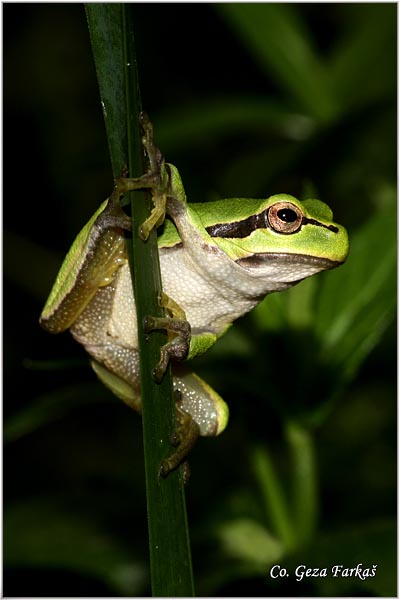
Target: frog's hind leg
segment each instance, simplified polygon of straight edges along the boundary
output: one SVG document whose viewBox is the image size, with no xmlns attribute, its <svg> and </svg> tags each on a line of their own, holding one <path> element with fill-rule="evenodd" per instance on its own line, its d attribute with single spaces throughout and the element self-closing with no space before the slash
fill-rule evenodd
<svg viewBox="0 0 400 600">
<path fill-rule="evenodd" d="M 93 359 L 91 359 L 91 365 L 97 376 L 104 385 L 112 391 L 114 395 L 121 399 L 126 404 L 131 408 L 140 413 L 142 410 L 142 406 L 139 382 L 138 378 L 133 383 L 129 383 L 124 379 L 110 370 L 98 361 Z"/>
<path fill-rule="evenodd" d="M 173 438 L 173 445 L 177 447 L 174 453 L 162 461 L 159 470 L 159 475 L 165 477 L 173 470 L 182 464 L 185 467 L 183 471 L 185 483 L 188 481 L 190 471 L 186 459 L 187 456 L 195 444 L 200 434 L 200 428 L 191 415 L 180 408 L 180 393 L 175 391 L 176 405 L 176 416 L 177 426 Z"/>
</svg>

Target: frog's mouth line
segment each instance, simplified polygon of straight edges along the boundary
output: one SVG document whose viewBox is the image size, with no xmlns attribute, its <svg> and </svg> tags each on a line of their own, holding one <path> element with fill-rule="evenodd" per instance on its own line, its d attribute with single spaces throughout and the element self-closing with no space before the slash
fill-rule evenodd
<svg viewBox="0 0 400 600">
<path fill-rule="evenodd" d="M 260 253 L 244 258 L 239 259 L 235 262 L 240 266 L 246 268 L 256 268 L 269 263 L 267 262 L 286 263 L 292 263 L 296 262 L 299 264 L 311 265 L 324 270 L 335 268 L 341 265 L 345 261 L 336 261 L 326 258 L 316 257 L 304 254 L 278 253 L 269 253 Z"/>
</svg>

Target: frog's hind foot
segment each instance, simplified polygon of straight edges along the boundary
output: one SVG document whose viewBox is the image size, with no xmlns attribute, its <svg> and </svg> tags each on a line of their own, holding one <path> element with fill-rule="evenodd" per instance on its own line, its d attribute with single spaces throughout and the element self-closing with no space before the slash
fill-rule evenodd
<svg viewBox="0 0 400 600">
<path fill-rule="evenodd" d="M 173 437 L 173 445 L 177 448 L 170 456 L 161 462 L 159 470 L 159 476 L 165 477 L 173 470 L 182 465 L 182 473 L 185 485 L 187 483 L 190 475 L 189 465 L 186 459 L 188 454 L 195 444 L 200 434 L 200 430 L 198 425 L 189 414 L 182 410 L 177 403 L 176 410 L 177 429 Z"/>
</svg>

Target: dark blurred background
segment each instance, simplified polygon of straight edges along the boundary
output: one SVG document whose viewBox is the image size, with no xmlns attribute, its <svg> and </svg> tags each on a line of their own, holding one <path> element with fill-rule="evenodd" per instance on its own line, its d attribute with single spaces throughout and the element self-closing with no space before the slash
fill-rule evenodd
<svg viewBox="0 0 400 600">
<path fill-rule="evenodd" d="M 197 595 L 216 596 L 395 596 L 396 592 L 396 34 L 397 5 L 390 3 L 310 4 L 133 4 L 143 105 L 154 122 L 157 141 L 168 161 L 178 166 L 191 202 L 234 196 L 263 197 L 284 191 L 300 198 L 317 197 L 331 205 L 336 220 L 348 228 L 352 250 L 346 265 L 265 300 L 257 310 L 243 319 L 194 366 L 228 402 L 231 412 L 229 427 L 219 439 L 201 439 L 193 453 L 187 499 Z M 3 352 L 4 360 L 4 595 L 9 596 L 134 596 L 150 594 L 141 421 L 97 382 L 83 350 L 66 334 L 53 337 L 39 329 L 38 318 L 61 262 L 75 235 L 112 188 L 112 174 L 83 4 L 3 4 L 4 238 Z M 271 579 L 270 566 L 278 563 L 292 573 L 295 565 L 356 567 L 359 562 L 366 568 L 377 565 L 375 577 L 309 578 L 297 583 L 294 577 Z"/>
</svg>

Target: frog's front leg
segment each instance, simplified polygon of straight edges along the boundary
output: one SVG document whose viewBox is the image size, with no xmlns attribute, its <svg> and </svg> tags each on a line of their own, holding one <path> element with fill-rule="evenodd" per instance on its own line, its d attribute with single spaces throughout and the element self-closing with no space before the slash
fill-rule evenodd
<svg viewBox="0 0 400 600">
<path fill-rule="evenodd" d="M 143 321 L 143 326 L 146 333 L 159 329 L 163 329 L 167 331 L 169 341 L 160 348 L 160 359 L 153 371 L 154 380 L 159 383 L 162 379 L 168 367 L 170 360 L 182 361 L 187 358 L 189 351 L 191 336 L 191 328 L 189 323 L 186 319 L 185 313 L 179 305 L 171 298 L 162 292 L 159 298 L 159 304 L 170 313 L 171 317 L 160 317 L 146 316 Z"/>
<path fill-rule="evenodd" d="M 146 113 L 140 113 L 140 122 L 143 132 L 142 143 L 145 149 L 149 163 L 149 169 L 143 176 L 136 178 L 119 177 L 115 182 L 115 187 L 119 196 L 130 191 L 150 189 L 154 206 L 149 217 L 141 225 L 139 229 L 139 235 L 144 241 L 148 239 L 150 232 L 155 228 L 162 224 L 165 218 L 167 202 L 167 195 L 169 184 L 169 175 L 165 166 L 165 161 L 163 156 L 159 149 L 154 145 L 153 129 L 152 125 Z"/>
</svg>

